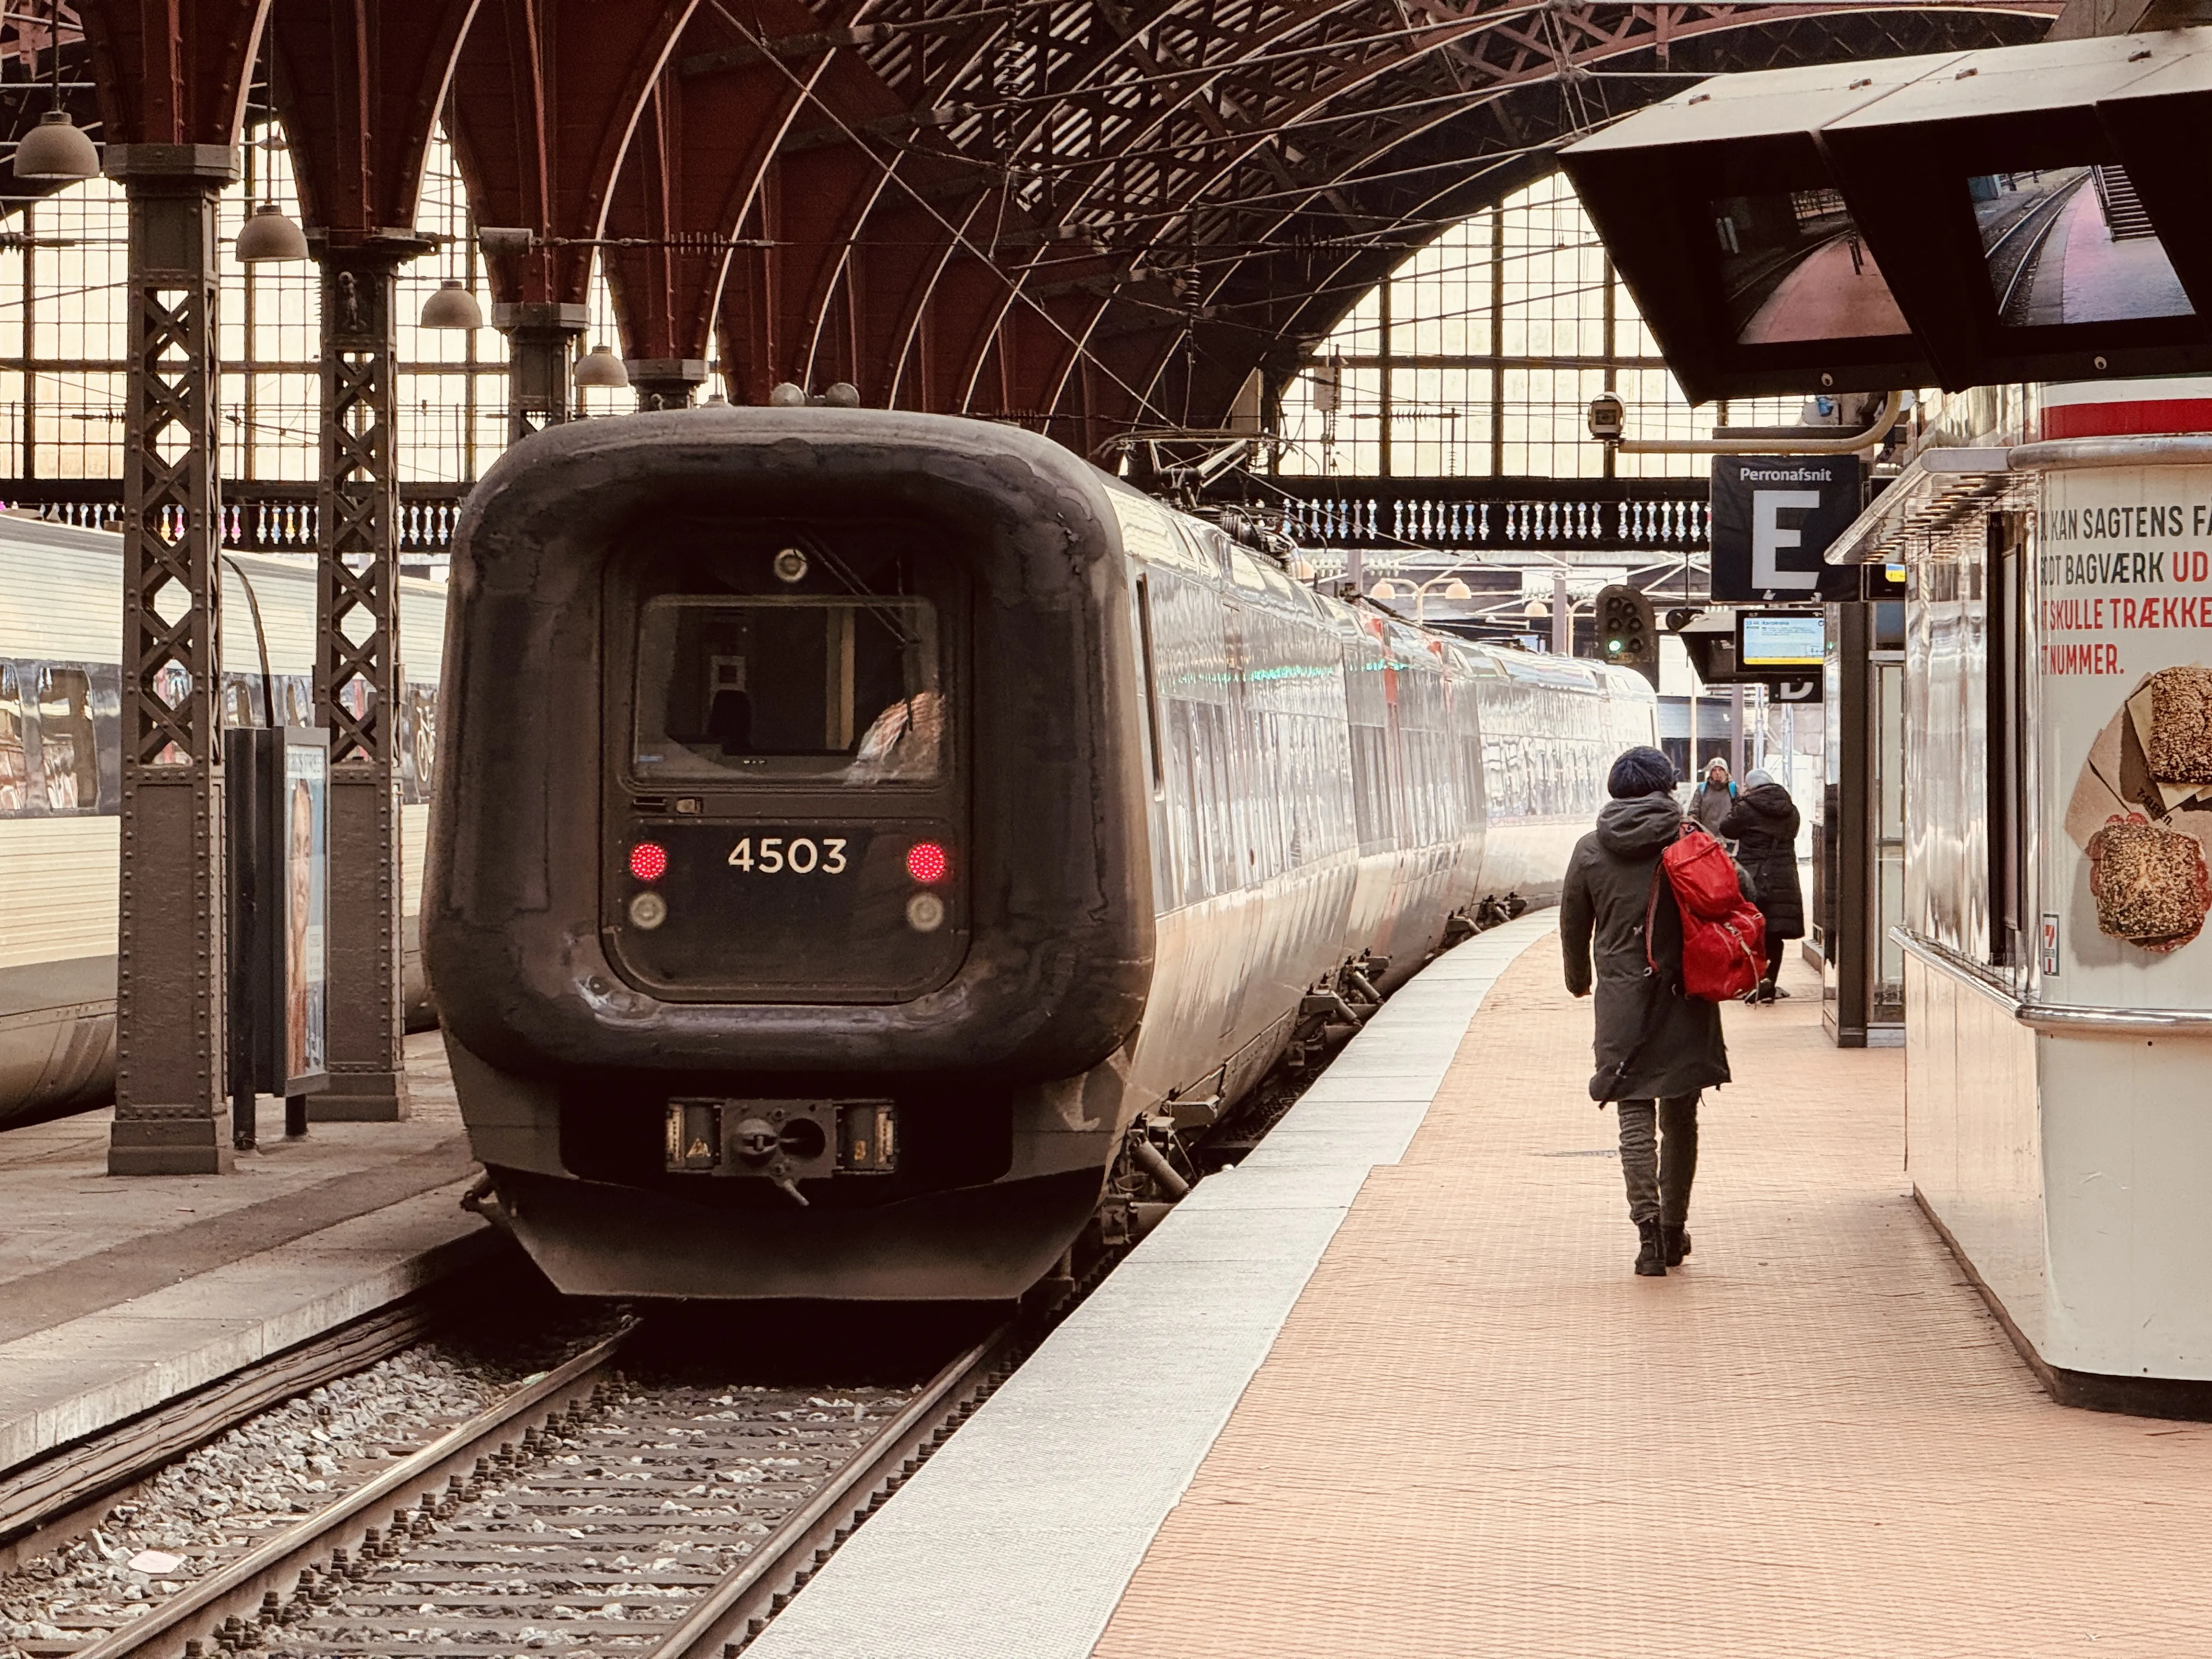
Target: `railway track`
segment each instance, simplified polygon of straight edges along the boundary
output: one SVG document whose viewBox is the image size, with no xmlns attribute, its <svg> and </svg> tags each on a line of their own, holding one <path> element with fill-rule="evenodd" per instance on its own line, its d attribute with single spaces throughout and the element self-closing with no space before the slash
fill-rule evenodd
<svg viewBox="0 0 2212 1659">
<path fill-rule="evenodd" d="M 844 1539 L 903 1482 L 1014 1367 L 1073 1298 L 1070 1293 L 1021 1316 L 967 1348 L 919 1387 L 830 1390 L 626 1376 L 617 1367 L 632 1347 L 635 1326 L 599 1341 L 331 1504 L 85 1646 L 74 1659 L 228 1659 L 241 1655 L 389 1659 L 489 1659 L 518 1652 L 623 1650 L 664 1659 L 714 1659 L 743 1648 Z"/>
<path fill-rule="evenodd" d="M 2086 170 L 2081 180 L 2055 189 L 2025 211 L 1989 246 L 1984 255 L 1997 289 L 1997 307 L 2000 319 L 2008 326 L 2024 324 L 2036 269 L 2050 234 L 2063 212 L 2087 179 Z"/>
</svg>

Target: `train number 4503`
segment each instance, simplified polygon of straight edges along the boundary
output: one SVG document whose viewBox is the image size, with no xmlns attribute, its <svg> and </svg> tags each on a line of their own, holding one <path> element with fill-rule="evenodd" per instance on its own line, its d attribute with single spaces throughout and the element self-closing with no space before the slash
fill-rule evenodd
<svg viewBox="0 0 2212 1659">
<path fill-rule="evenodd" d="M 818 842 L 810 837 L 763 837 L 757 840 L 750 836 L 738 840 L 728 855 L 727 864 L 747 872 L 775 873 L 779 872 L 839 874 L 847 870 L 846 839 L 826 837 Z"/>
</svg>

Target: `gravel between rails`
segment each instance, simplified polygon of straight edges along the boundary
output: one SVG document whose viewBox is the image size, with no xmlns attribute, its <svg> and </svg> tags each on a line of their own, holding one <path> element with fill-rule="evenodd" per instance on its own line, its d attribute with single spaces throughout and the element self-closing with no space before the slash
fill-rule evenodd
<svg viewBox="0 0 2212 1659">
<path fill-rule="evenodd" d="M 404 1534 L 380 1538 L 374 1558 L 349 1559 L 316 1577 L 290 1604 L 290 1619 L 261 1638 L 271 1655 L 488 1659 L 523 1650 L 639 1650 L 652 1646 L 915 1396 L 913 1388 L 835 1391 L 621 1381 L 496 1460 L 440 1514 L 416 1510 Z"/>
<path fill-rule="evenodd" d="M 527 1378 L 612 1330 L 619 1316 L 609 1310 L 550 1307 L 534 1306 L 538 1328 L 524 1332 L 495 1330 L 483 1339 L 429 1341 L 270 1409 L 158 1473 L 110 1508 L 103 1523 L 0 1576 L 0 1659 L 53 1659 L 145 1613 L 329 1502 L 356 1488 L 440 1433 L 481 1412 Z"/>
</svg>

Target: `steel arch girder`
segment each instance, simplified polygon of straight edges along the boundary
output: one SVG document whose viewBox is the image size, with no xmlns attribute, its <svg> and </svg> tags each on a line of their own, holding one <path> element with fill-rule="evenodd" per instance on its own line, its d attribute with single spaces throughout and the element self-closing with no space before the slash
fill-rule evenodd
<svg viewBox="0 0 2212 1659">
<path fill-rule="evenodd" d="M 657 0 L 657 3 L 611 6 L 589 0 L 484 0 L 463 46 L 454 80 L 451 125 L 457 159 L 479 225 L 514 226 L 572 243 L 600 236 L 615 178 L 648 94 L 698 0 Z M 487 257 L 494 294 L 501 301 L 580 303 L 586 296 L 592 249 L 570 244 Z"/>
<path fill-rule="evenodd" d="M 106 135 L 110 143 L 155 145 L 204 145 L 233 149 L 240 141 L 246 96 L 266 15 L 273 0 L 78 0 L 77 13 L 88 46 Z"/>
<path fill-rule="evenodd" d="M 1763 7 L 1754 15 L 1736 17 L 1709 8 L 1700 27 L 1673 30 L 1672 43 L 1728 33 L 1740 33 L 1830 17 L 1866 18 L 1873 9 L 1822 0 L 1822 3 Z M 1304 201 L 1334 189 L 1358 188 L 1358 169 L 1370 167 L 1392 152 L 1468 112 L 1464 108 L 1409 131 L 1394 132 L 1370 149 L 1349 169 L 1338 161 L 1328 176 L 1301 185 L 1301 198 L 1276 218 L 1276 228 L 1295 218 Z M 1151 392 L 1167 372 L 1179 336 L 1159 340 L 1148 357 L 1140 343 L 1159 331 L 1145 331 L 1123 336 L 1101 348 L 1100 355 L 1123 370 L 1123 377 Z M 2054 8 L 2033 0 L 2015 0 L 2008 4 L 1901 4 L 1881 8 L 1882 12 L 1927 15 L 1962 13 L 2048 16 Z M 1248 361 L 1219 374 L 1200 407 L 1224 406 L 1253 365 Z M 1651 37 L 1639 36 L 1617 41 L 1592 61 L 1651 49 Z M 1498 94 L 1541 84 L 1551 77 L 1549 73 L 1523 76 L 1513 87 L 1498 86 Z M 1245 261 L 1239 261 L 1213 285 L 1216 295 L 1225 289 Z"/>
<path fill-rule="evenodd" d="M 329 232 L 333 246 L 351 245 L 381 232 L 412 235 L 430 138 L 478 0 L 323 0 L 320 4 L 278 6 L 270 17 L 274 101 L 283 122 L 307 223 Z"/>
</svg>

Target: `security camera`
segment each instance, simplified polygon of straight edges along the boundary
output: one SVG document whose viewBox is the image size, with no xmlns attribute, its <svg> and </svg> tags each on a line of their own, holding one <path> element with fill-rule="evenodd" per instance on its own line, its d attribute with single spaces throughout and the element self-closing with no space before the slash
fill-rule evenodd
<svg viewBox="0 0 2212 1659">
<path fill-rule="evenodd" d="M 1622 398 L 1608 392 L 1594 398 L 1588 409 L 1588 426 L 1592 438 L 1601 441 L 1610 442 L 1620 440 L 1625 433 L 1626 407 Z"/>
</svg>

